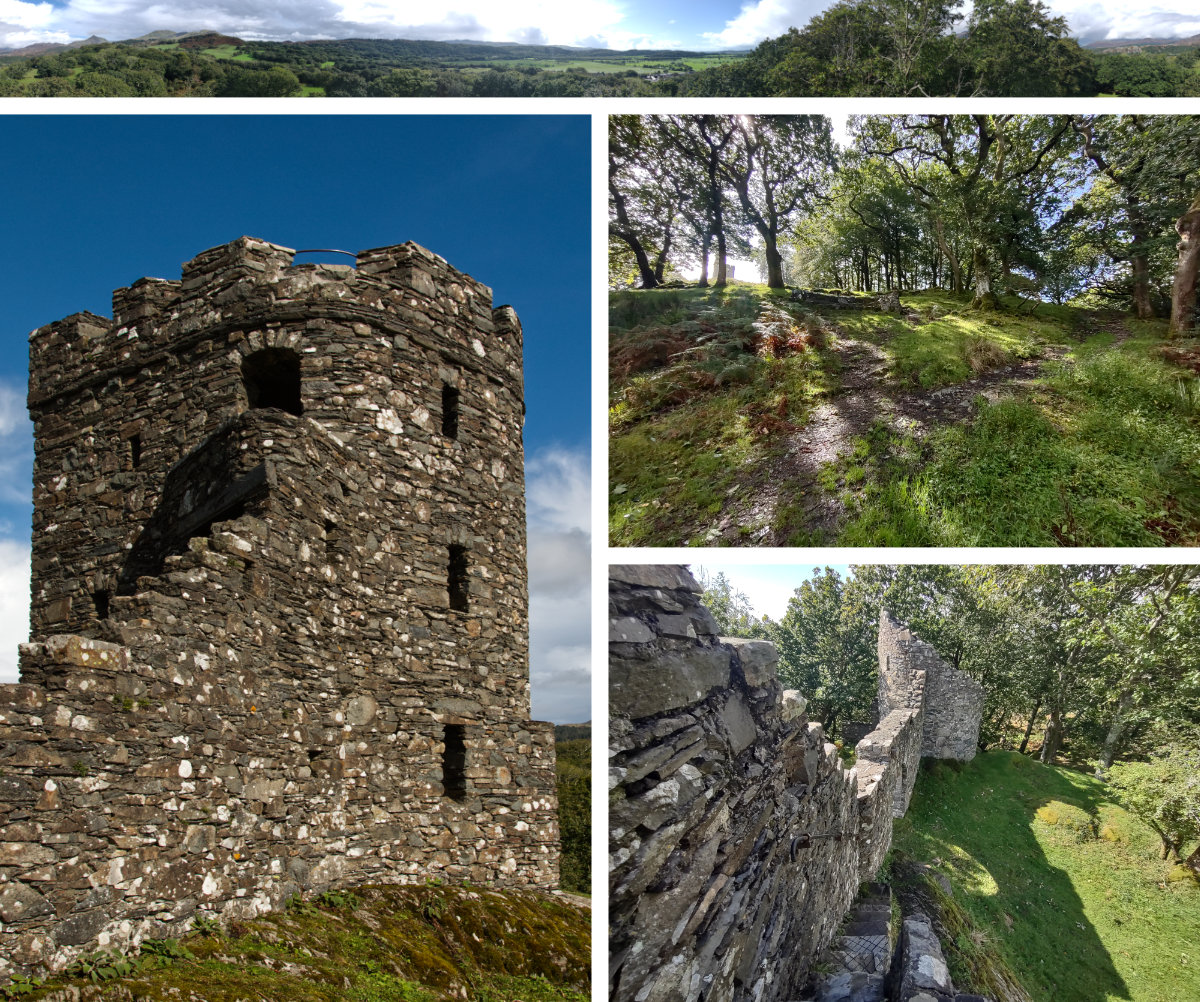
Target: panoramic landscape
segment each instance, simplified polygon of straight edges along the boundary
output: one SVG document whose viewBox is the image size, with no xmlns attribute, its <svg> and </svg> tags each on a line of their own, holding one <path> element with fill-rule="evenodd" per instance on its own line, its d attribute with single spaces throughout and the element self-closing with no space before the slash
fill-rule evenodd
<svg viewBox="0 0 1200 1002">
<path fill-rule="evenodd" d="M 801 2 L 730 10 L 722 31 L 683 30 L 699 16 L 686 7 L 663 25 L 647 25 L 642 32 L 616 29 L 627 13 L 595 0 L 573 16 L 533 2 L 524 13 L 543 27 L 487 26 L 484 16 L 421 26 L 355 22 L 348 17 L 291 25 L 272 10 L 256 17 L 253 4 L 239 17 L 184 32 L 161 22 L 170 9 L 156 7 L 139 20 L 89 17 L 80 12 L 14 0 L 11 23 L 0 19 L 0 96 L 500 97 L 885 95 L 904 96 L 1184 96 L 1200 94 L 1200 27 L 1183 14 L 1140 17 L 1113 4 L 1109 22 L 1095 22 L 1095 11 L 1068 15 L 1036 0 L 986 0 L 966 8 L 949 0 L 843 0 L 823 8 Z M 157 10 L 155 29 L 134 37 L 70 33 L 146 26 Z M 613 30 L 583 29 L 588 13 Z M 679 34 L 690 35 L 695 45 L 680 45 Z"/>
<path fill-rule="evenodd" d="M 610 566 L 610 748 L 615 786 L 610 806 L 610 955 L 614 1001 L 668 999 L 679 981 L 713 985 L 713 996 L 736 1002 L 958 999 L 962 1002 L 1179 1002 L 1200 996 L 1195 946 L 1200 936 L 1200 575 L 1195 566 L 755 566 L 740 562 L 717 572 L 702 566 Z"/>
<path fill-rule="evenodd" d="M 834 123 L 821 117 L 759 116 L 610 117 L 610 541 L 615 545 L 1195 545 L 1200 533 L 1200 349 L 1196 329 L 1196 275 L 1200 249 L 1200 134 L 1191 118 L 1162 116 L 871 116 Z"/>
</svg>

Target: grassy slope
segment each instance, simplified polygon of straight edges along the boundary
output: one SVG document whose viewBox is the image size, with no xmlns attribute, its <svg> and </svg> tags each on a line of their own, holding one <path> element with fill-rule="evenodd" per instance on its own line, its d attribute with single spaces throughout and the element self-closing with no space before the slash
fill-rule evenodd
<svg viewBox="0 0 1200 1002">
<path fill-rule="evenodd" d="M 1067 769 L 1045 766 L 1015 753 L 997 752 L 981 755 L 959 772 L 943 764 L 922 771 L 908 815 L 896 823 L 895 854 L 931 863 L 952 880 L 953 900 L 967 911 L 973 931 L 962 930 L 949 958 L 958 985 L 971 983 L 964 970 L 983 949 L 999 952 L 1033 999 L 1060 1002 L 1176 1002 L 1200 998 L 1200 887 L 1159 859 L 1158 837 L 1108 799 L 1105 786 L 1091 777 Z"/>
<path fill-rule="evenodd" d="M 905 295 L 904 304 L 931 319 L 915 326 L 895 317 L 869 312 L 831 311 L 826 317 L 847 336 L 877 344 L 888 362 L 887 378 L 898 390 L 953 385 L 993 366 L 1037 356 L 1053 345 L 1068 348 L 1078 366 L 1047 366 L 1047 378 L 1031 400 L 984 406 L 975 425 L 943 428 L 921 443 L 896 437 L 881 426 L 855 444 L 854 454 L 823 473 L 819 484 L 842 494 L 851 515 L 837 542 L 847 545 L 1150 545 L 1194 542 L 1200 522 L 1200 399 L 1195 378 L 1154 354 L 1164 339 L 1163 325 L 1127 323 L 1134 335 L 1115 348 L 1110 332 L 1088 333 L 1095 325 L 1085 311 L 1041 305 L 1034 316 L 1020 310 L 980 315 L 946 293 Z M 706 543 L 706 530 L 735 492 L 753 490 L 788 443 L 784 431 L 753 432 L 757 414 L 778 413 L 795 427 L 838 383 L 836 354 L 822 351 L 765 362 L 744 355 L 744 373 L 730 365 L 715 387 L 696 387 L 694 353 L 612 380 L 610 540 L 616 545 L 694 545 Z M 680 339 L 664 336 L 720 305 L 748 327 L 767 291 L 763 286 L 737 286 L 724 292 L 695 289 L 616 293 L 610 304 L 610 341 L 614 358 L 624 359 L 657 336 L 677 351 Z"/>
<path fill-rule="evenodd" d="M 206 1002 L 264 999 L 282 1002 L 438 1002 L 466 998 L 488 1002 L 585 1002 L 589 997 L 589 913 L 551 895 L 453 886 L 359 888 L 353 896 L 328 895 L 336 904 L 303 903 L 276 914 L 237 925 L 225 936 L 191 936 L 184 942 L 195 958 L 178 960 L 168 966 L 85 990 L 85 999 L 188 999 Z M 49 988 L 87 982 L 55 980 Z"/>
</svg>

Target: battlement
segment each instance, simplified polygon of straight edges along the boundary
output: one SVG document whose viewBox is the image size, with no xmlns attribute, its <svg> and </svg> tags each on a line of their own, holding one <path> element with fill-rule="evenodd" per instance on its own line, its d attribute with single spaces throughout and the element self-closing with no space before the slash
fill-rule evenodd
<svg viewBox="0 0 1200 1002">
<path fill-rule="evenodd" d="M 245 237 L 197 255 L 174 281 L 146 278 L 114 293 L 114 320 L 81 312 L 32 334 L 29 408 L 35 425 L 31 641 L 21 652 L 22 685 L 0 687 L 0 825 L 7 832 L 0 876 L 0 972 L 61 966 L 82 949 L 184 931 L 195 912 L 238 917 L 276 906 L 290 893 L 364 880 L 417 881 L 436 874 L 482 882 L 554 886 L 558 851 L 552 726 L 529 720 L 528 624 L 522 429 L 521 329 L 511 307 L 492 308 L 491 290 L 412 243 L 360 252 L 357 266 L 294 263 L 291 249 Z"/>
<path fill-rule="evenodd" d="M 293 263 L 297 251 L 250 237 L 245 237 L 203 252 L 182 266 L 181 280 L 144 278 L 114 291 L 112 320 L 88 313 L 76 314 L 30 333 L 31 367 L 30 408 L 50 403 L 56 396 L 81 392 L 110 378 L 123 378 L 155 363 L 164 352 L 184 352 L 218 326 L 223 330 L 249 329 L 280 320 L 349 319 L 387 338 L 406 333 L 473 366 L 511 371 L 521 346 L 520 325 L 509 307 L 492 308 L 492 289 L 449 265 L 443 258 L 412 242 L 358 252 L 356 265 Z"/>
</svg>

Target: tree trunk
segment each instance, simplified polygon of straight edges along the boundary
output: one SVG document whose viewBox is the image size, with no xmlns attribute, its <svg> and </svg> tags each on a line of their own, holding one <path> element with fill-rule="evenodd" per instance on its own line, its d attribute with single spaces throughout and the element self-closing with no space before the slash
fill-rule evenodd
<svg viewBox="0 0 1200 1002">
<path fill-rule="evenodd" d="M 727 245 L 723 228 L 718 228 L 716 233 L 717 245 L 717 256 L 714 287 L 722 288 L 727 285 Z"/>
<path fill-rule="evenodd" d="M 946 240 L 943 221 L 940 216 L 934 214 L 935 233 L 940 251 L 950 267 L 952 277 L 951 292 L 958 293 L 963 290 L 963 284 L 961 266 L 956 256 Z"/>
<path fill-rule="evenodd" d="M 1196 195 L 1188 211 L 1176 224 L 1176 230 L 1180 237 L 1177 247 L 1178 255 L 1177 266 L 1172 291 L 1172 303 L 1170 329 L 1171 335 L 1181 335 L 1191 332 L 1196 325 L 1197 299 L 1197 276 L 1200 269 L 1200 194 Z"/>
<path fill-rule="evenodd" d="M 704 288 L 708 287 L 708 267 L 709 253 L 713 236 L 712 229 L 706 231 L 702 240 L 701 255 L 701 271 L 697 287 Z"/>
<path fill-rule="evenodd" d="M 1050 718 L 1046 728 L 1040 755 L 1040 761 L 1045 764 L 1052 764 L 1061 744 L 1062 740 L 1061 711 L 1053 709 L 1050 714 Z"/>
<path fill-rule="evenodd" d="M 1183 864 L 1187 866 L 1200 878 L 1200 846 L 1198 846 L 1187 858 Z"/>
<path fill-rule="evenodd" d="M 1133 701 L 1133 693 L 1129 689 L 1121 691 L 1115 715 L 1106 736 L 1095 775 L 1100 779 L 1111 768 L 1116 749 L 1125 729 L 1127 715 Z"/>
<path fill-rule="evenodd" d="M 767 284 L 769 288 L 784 288 L 782 257 L 778 249 L 776 234 L 768 230 L 762 233 L 764 240 L 764 247 L 768 272 L 768 279 Z"/>
<path fill-rule="evenodd" d="M 1025 754 L 1030 736 L 1042 705 L 1040 699 L 1036 704 L 1029 718 L 1027 726 L 1021 743 L 1018 750 L 1020 754 Z"/>
<path fill-rule="evenodd" d="M 628 216 L 625 196 L 610 179 L 609 189 L 617 220 L 618 226 L 610 226 L 611 231 L 630 246 L 636 260 L 643 289 L 652 289 L 658 286 L 656 279 L 647 254 L 631 225 Z"/>
<path fill-rule="evenodd" d="M 991 286 L 991 277 L 990 262 L 985 249 L 977 244 L 973 250 L 973 264 L 975 293 L 970 307 L 975 309 L 990 310 L 998 309 L 999 303 L 996 295 Z"/>
</svg>

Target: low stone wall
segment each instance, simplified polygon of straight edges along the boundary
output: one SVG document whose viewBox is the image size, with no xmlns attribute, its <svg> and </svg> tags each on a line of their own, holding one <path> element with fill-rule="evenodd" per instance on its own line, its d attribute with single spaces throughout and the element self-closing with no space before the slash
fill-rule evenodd
<svg viewBox="0 0 1200 1002">
<path fill-rule="evenodd" d="M 912 793 L 923 740 L 926 709 L 922 702 L 888 709 L 878 727 L 857 744 L 857 764 L 848 769 L 820 725 L 807 719 L 803 694 L 783 690 L 776 676 L 777 651 L 771 643 L 717 637 L 713 617 L 699 602 L 700 587 L 684 567 L 635 565 L 610 567 L 610 983 L 613 1002 L 764 1002 L 797 998 L 812 961 L 832 940 L 862 881 L 874 875 L 890 846 L 893 818 L 902 815 Z M 911 639 L 889 634 L 888 691 L 924 692 L 925 667 L 910 662 Z"/>
</svg>

